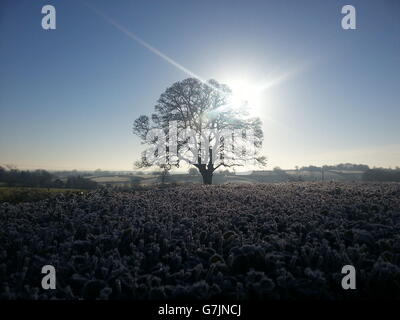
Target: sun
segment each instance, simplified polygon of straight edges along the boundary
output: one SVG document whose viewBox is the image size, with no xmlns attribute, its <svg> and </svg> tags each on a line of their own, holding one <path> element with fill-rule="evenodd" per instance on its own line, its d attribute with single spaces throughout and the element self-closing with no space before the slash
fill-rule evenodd
<svg viewBox="0 0 400 320">
<path fill-rule="evenodd" d="M 227 85 L 231 88 L 232 92 L 230 103 L 233 108 L 245 108 L 253 115 L 261 111 L 263 105 L 263 101 L 262 90 L 259 85 L 246 80 L 238 79 L 227 81 Z"/>
</svg>

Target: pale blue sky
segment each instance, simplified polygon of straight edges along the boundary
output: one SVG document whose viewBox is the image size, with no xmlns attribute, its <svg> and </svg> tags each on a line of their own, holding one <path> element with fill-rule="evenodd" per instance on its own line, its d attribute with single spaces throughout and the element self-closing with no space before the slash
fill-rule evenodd
<svg viewBox="0 0 400 320">
<path fill-rule="evenodd" d="M 264 123 L 265 142 L 264 151 L 269 160 L 269 168 L 279 165 L 284 168 L 313 164 L 317 165 L 344 162 L 366 163 L 372 166 L 400 166 L 400 1 L 387 1 L 296 1 L 172 0 L 168 1 L 88 0 L 95 7 L 113 20 L 189 70 L 205 79 L 213 78 L 226 83 L 242 78 L 252 85 L 283 77 L 281 81 L 264 92 L 262 102 L 256 111 Z M 160 94 L 171 84 L 188 77 L 186 73 L 167 62 L 113 26 L 78 0 L 2 0 L 0 8 L 0 164 L 12 163 L 21 168 L 74 169 L 105 169 L 130 170 L 141 149 L 139 141 L 131 132 L 132 123 L 140 114 L 150 114 Z M 357 11 L 357 30 L 342 30 L 341 25 L 341 7 L 346 4 L 353 4 Z M 41 29 L 41 7 L 47 4 L 53 4 L 57 11 L 57 30 Z"/>
</svg>

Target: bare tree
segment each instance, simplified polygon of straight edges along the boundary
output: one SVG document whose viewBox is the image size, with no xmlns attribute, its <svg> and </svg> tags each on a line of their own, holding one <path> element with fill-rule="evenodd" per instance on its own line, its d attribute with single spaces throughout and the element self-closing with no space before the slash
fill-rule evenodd
<svg viewBox="0 0 400 320">
<path fill-rule="evenodd" d="M 265 165 L 265 157 L 258 155 L 263 139 L 260 118 L 250 118 L 245 107 L 233 107 L 230 103 L 231 90 L 225 85 L 213 80 L 203 82 L 194 78 L 189 78 L 173 84 L 162 93 L 155 107 L 155 112 L 151 115 L 151 119 L 147 116 L 143 115 L 136 119 L 133 126 L 133 132 L 141 138 L 144 143 L 153 147 L 152 155 L 156 157 L 164 157 L 166 165 L 178 167 L 182 161 L 187 162 L 196 167 L 202 176 L 204 184 L 212 184 L 213 172 L 222 166 L 226 167 L 245 166 L 251 160 L 257 164 Z M 149 132 L 155 129 L 165 134 L 165 149 L 160 152 L 154 149 L 154 145 L 159 144 L 161 139 L 158 135 L 149 139 Z M 136 162 L 137 167 L 148 167 L 154 165 L 146 156 L 145 150 L 140 161 Z M 242 145 L 250 131 L 252 132 L 252 151 L 246 150 Z M 176 131 L 171 133 L 176 139 L 176 147 L 172 148 L 169 140 L 171 136 L 170 122 L 176 122 Z M 240 136 L 231 134 L 231 132 L 239 132 Z"/>
</svg>

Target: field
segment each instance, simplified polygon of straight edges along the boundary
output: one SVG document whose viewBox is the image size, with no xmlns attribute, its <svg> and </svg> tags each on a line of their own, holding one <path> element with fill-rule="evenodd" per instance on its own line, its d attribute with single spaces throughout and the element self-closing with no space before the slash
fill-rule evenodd
<svg viewBox="0 0 400 320">
<path fill-rule="evenodd" d="M 99 190 L 83 194 L 75 193 L 59 194 L 49 199 L 33 203 L 0 204 L 0 294 L 2 299 L 123 299 L 146 300 L 181 299 L 199 300 L 212 299 L 248 300 L 285 299 L 331 299 L 400 298 L 400 183 L 331 183 L 299 182 L 295 183 L 261 184 L 187 185 L 130 192 L 114 192 L 110 190 Z M 44 290 L 40 287 L 42 265 L 53 264 L 57 271 L 57 290 Z M 341 285 L 343 265 L 353 265 L 357 272 L 357 290 L 343 290 Z"/>
</svg>

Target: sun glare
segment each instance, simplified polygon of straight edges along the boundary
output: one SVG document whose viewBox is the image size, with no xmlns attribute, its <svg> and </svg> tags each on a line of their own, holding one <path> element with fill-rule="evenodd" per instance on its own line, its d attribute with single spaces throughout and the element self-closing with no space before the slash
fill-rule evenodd
<svg viewBox="0 0 400 320">
<path fill-rule="evenodd" d="M 235 108 L 246 108 L 252 116 L 256 114 L 256 113 L 260 112 L 263 105 L 262 88 L 255 84 L 245 80 L 232 80 L 226 84 L 232 89 L 231 105 Z"/>
</svg>

